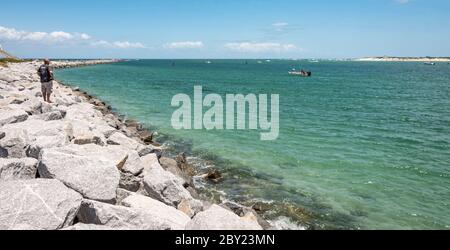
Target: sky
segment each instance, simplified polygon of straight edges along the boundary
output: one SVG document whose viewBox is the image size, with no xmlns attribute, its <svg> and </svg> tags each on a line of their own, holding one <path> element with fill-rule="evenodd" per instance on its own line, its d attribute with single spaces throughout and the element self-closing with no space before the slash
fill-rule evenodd
<svg viewBox="0 0 450 250">
<path fill-rule="evenodd" d="M 352 58 L 371 56 L 450 56 L 450 0 L 243 0 L 82 0 L 72 1 L 50 0 L 40 1 L 18 0 L 2 0 L 0 4 L 0 43 L 5 50 L 19 57 L 28 58 L 208 58 Z"/>
</svg>

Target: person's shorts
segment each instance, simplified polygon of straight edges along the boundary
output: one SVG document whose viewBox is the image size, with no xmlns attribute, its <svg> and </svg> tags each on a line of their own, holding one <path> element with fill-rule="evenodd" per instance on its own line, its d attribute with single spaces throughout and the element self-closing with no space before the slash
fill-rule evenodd
<svg viewBox="0 0 450 250">
<path fill-rule="evenodd" d="M 41 84 L 41 89 L 42 93 L 52 93 L 53 87 L 53 81 L 49 81 L 51 82 L 45 82 Z"/>
</svg>

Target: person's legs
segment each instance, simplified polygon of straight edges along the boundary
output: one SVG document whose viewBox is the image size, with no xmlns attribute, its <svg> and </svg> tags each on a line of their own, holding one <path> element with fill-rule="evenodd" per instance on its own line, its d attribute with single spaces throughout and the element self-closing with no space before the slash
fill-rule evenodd
<svg viewBox="0 0 450 250">
<path fill-rule="evenodd" d="M 47 102 L 47 93 L 44 83 L 42 83 L 41 86 L 41 91 L 44 101 Z"/>
<path fill-rule="evenodd" d="M 47 92 L 47 101 L 48 103 L 52 103 L 50 99 L 51 93 L 52 92 Z"/>
<path fill-rule="evenodd" d="M 51 103 L 50 97 L 52 93 L 52 91 L 53 83 L 51 82 L 44 82 L 46 83 L 42 83 L 42 94 L 45 102 Z"/>
</svg>

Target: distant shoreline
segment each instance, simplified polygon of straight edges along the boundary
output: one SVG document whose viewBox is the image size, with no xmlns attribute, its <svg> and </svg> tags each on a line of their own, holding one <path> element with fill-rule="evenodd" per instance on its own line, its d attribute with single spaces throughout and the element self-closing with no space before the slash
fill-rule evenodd
<svg viewBox="0 0 450 250">
<path fill-rule="evenodd" d="M 364 57 L 366 58 L 361 58 L 355 60 L 357 61 L 380 62 L 450 62 L 450 57 Z"/>
</svg>

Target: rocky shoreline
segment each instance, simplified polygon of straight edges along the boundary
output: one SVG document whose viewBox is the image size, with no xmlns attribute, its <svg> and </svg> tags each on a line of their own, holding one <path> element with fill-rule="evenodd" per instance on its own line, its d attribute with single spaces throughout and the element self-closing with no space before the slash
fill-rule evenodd
<svg viewBox="0 0 450 250">
<path fill-rule="evenodd" d="M 152 133 L 144 129 L 135 121 L 124 120 L 102 101 L 78 89 L 73 89 L 55 81 L 51 104 L 43 102 L 40 92 L 40 85 L 36 70 L 41 62 L 10 63 L 7 67 L 0 67 L 0 230 L 101 230 L 251 230 L 274 229 L 252 209 L 230 202 L 218 205 L 199 199 L 193 184 L 193 177 L 199 174 L 182 153 L 174 159 L 163 156 L 165 150 L 153 140 Z M 77 67 L 116 62 L 118 60 L 90 60 L 86 61 L 58 61 L 51 63 L 54 68 Z M 216 173 L 205 173 L 204 178 L 220 178 Z"/>
</svg>

